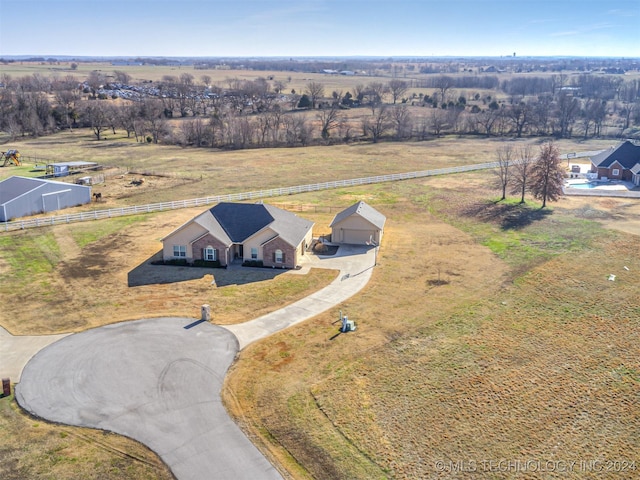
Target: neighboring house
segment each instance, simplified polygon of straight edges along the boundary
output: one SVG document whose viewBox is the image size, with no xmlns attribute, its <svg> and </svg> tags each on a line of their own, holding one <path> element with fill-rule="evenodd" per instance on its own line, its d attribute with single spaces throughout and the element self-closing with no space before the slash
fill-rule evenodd
<svg viewBox="0 0 640 480">
<path fill-rule="evenodd" d="M 300 258 L 311 244 L 313 222 L 301 218 L 294 214 L 267 204 L 220 203 L 189 221 L 162 239 L 164 260 L 184 259 L 188 264 L 198 260 L 217 262 L 222 266 L 228 265 L 235 260 L 262 262 L 263 266 L 278 268 L 297 268 Z"/>
<path fill-rule="evenodd" d="M 0 221 L 6 222 L 12 219 L 41 213 L 45 213 L 80 205 L 90 203 L 91 199 L 91 187 L 49 180 L 14 176 L 0 182 Z"/>
<path fill-rule="evenodd" d="M 379 245 L 382 238 L 386 217 L 363 201 L 359 201 L 336 215 L 330 226 L 332 230 L 331 239 L 332 243 L 357 244 L 372 244 Z"/>
<path fill-rule="evenodd" d="M 592 167 L 591 172 L 596 173 L 599 180 L 603 178 L 630 181 L 636 185 L 640 185 L 640 145 L 636 145 L 629 141 L 625 141 L 616 147 L 597 154 L 591 158 Z"/>
</svg>

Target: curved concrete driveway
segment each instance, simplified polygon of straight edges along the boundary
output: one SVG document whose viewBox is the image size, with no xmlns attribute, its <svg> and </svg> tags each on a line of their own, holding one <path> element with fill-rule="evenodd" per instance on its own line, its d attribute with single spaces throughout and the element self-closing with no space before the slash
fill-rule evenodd
<svg viewBox="0 0 640 480">
<path fill-rule="evenodd" d="M 374 247 L 367 247 L 343 245 L 338 248 L 337 256 L 313 257 L 305 262 L 306 266 L 341 270 L 340 274 L 331 284 L 317 292 L 299 301 L 258 318 L 244 323 L 224 326 L 235 334 L 238 339 L 241 349 L 253 342 L 266 337 L 278 331 L 313 317 L 333 307 L 354 295 L 364 287 L 369 281 L 375 261 L 376 253 Z"/>
<path fill-rule="evenodd" d="M 357 293 L 369 280 L 374 262 L 374 248 L 341 247 L 337 256 L 307 259 L 307 265 L 341 269 L 338 278 L 328 286 L 307 298 L 250 322 L 225 328 L 191 319 L 163 318 L 113 324 L 65 337 L 36 354 L 22 371 L 22 379 L 15 389 L 17 402 L 31 414 L 56 422 L 109 430 L 138 440 L 160 455 L 178 479 L 281 479 L 280 475 L 229 417 L 221 402 L 220 391 L 225 374 L 239 349 L 258 339 L 323 312 Z"/>
<path fill-rule="evenodd" d="M 280 475 L 249 440 L 227 414 L 221 401 L 220 392 L 225 373 L 235 357 L 238 345 L 236 339 L 228 331 L 208 323 L 200 323 L 190 328 L 184 328 L 194 320 L 175 318 L 161 318 L 109 325 L 67 337 L 36 354 L 23 371 L 22 380 L 16 387 L 16 399 L 21 406 L 34 415 L 56 422 L 108 430 L 136 439 L 158 453 L 178 479 L 281 479 Z"/>
</svg>

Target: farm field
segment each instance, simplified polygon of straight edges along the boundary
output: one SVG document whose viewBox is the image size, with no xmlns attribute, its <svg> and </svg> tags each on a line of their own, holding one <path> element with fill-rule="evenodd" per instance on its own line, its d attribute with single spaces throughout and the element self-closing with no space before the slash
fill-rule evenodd
<svg viewBox="0 0 640 480">
<path fill-rule="evenodd" d="M 75 70 L 71 68 L 71 62 L 60 61 L 56 64 L 36 62 L 15 62 L 0 66 L 0 72 L 16 77 L 35 75 L 52 75 L 61 77 L 72 75 L 84 80 L 94 69 L 110 76 L 115 71 L 125 72 L 136 82 L 157 82 L 167 75 L 178 77 L 184 73 L 192 74 L 197 82 L 204 76 L 208 77 L 213 85 L 226 86 L 228 79 L 252 80 L 264 78 L 285 82 L 287 92 L 292 89 L 301 92 L 309 81 L 321 82 L 329 93 L 334 90 L 351 90 L 358 84 L 373 82 L 385 82 L 392 78 L 400 78 L 407 81 L 424 79 L 435 74 L 418 73 L 420 62 L 409 63 L 397 62 L 396 65 L 401 73 L 394 77 L 389 71 L 374 69 L 351 76 L 309 72 L 241 69 L 195 69 L 191 66 L 159 65 L 113 65 L 108 62 L 78 62 Z M 532 75 L 545 77 L 558 74 L 554 71 L 538 71 L 531 74 L 516 74 L 508 72 L 492 72 L 488 75 L 497 76 L 501 79 L 510 79 L 517 75 L 523 76 Z M 454 77 L 472 74 L 470 69 L 469 72 L 456 73 L 444 72 L 444 74 Z M 568 70 L 563 72 L 566 75 L 576 75 L 582 72 Z M 638 76 L 637 72 L 631 71 L 627 73 L 632 79 Z"/>
<path fill-rule="evenodd" d="M 362 198 L 387 216 L 388 221 L 373 278 L 363 292 L 327 313 L 243 350 L 226 381 L 224 398 L 229 411 L 264 451 L 294 478 L 470 478 L 466 474 L 436 469 L 436 462 L 499 460 L 636 460 L 640 459 L 640 367 L 637 362 L 639 263 L 640 204 L 623 199 L 565 198 L 541 212 L 536 204 L 493 203 L 497 192 L 489 188 L 491 172 L 474 173 L 312 193 L 268 200 L 306 210 L 299 214 L 316 222 L 318 233 L 325 233 L 333 215 L 326 207 L 344 207 Z M 198 316 L 201 303 L 212 303 L 215 323 L 233 323 L 249 319 L 317 290 L 334 278 L 336 272 L 315 270 L 308 275 L 251 276 L 222 282 L 222 272 L 144 265 L 159 251 L 161 238 L 203 208 L 0 234 L 0 294 L 3 300 L 0 323 L 13 333 L 41 334 L 74 331 L 123 320 L 166 315 Z M 122 137 L 95 143 L 86 132 L 79 131 L 15 143 L 23 154 L 49 155 L 57 160 L 93 158 L 126 171 L 160 171 L 170 176 L 148 176 L 141 188 L 125 186 L 131 177 L 113 178 L 94 189 L 104 192 L 105 201 L 85 208 L 135 204 L 490 161 L 502 140 L 445 138 L 428 142 L 229 152 L 139 145 Z M 56 451 L 59 465 L 74 462 L 84 466 L 96 461 L 95 436 L 83 445 L 66 443 L 76 429 L 46 425 L 48 435 L 34 438 L 29 451 L 19 451 L 6 436 L 0 442 L 0 458 L 11 458 L 10 473 Z M 560 152 L 601 149 L 612 142 L 559 142 Z M 357 322 L 357 332 L 336 336 L 339 309 Z M 6 424 L 17 431 L 36 420 L 11 415 Z M 120 478 L 156 478 L 157 467 L 150 467 L 147 474 L 125 470 Z M 57 479 L 88 478 L 79 473 L 61 469 Z M 513 478 L 508 472 L 480 472 L 480 477 Z M 585 478 L 578 469 L 566 478 Z"/>
</svg>

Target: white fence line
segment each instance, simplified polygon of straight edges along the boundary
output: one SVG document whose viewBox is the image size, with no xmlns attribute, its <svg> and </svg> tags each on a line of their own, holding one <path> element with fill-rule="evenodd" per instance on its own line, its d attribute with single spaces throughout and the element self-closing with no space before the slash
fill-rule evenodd
<svg viewBox="0 0 640 480">
<path fill-rule="evenodd" d="M 4 232 L 23 229 L 79 222 L 176 209 L 202 206 L 224 202 L 231 202 L 247 200 L 252 200 L 345 187 L 388 182 L 472 171 L 497 167 L 497 161 L 479 164 L 411 172 L 382 175 L 360 178 L 278 188 L 249 192 L 205 197 L 199 198 L 126 207 L 121 207 L 104 210 L 95 210 L 87 212 L 8 222 L 0 225 L 0 229 Z"/>
</svg>

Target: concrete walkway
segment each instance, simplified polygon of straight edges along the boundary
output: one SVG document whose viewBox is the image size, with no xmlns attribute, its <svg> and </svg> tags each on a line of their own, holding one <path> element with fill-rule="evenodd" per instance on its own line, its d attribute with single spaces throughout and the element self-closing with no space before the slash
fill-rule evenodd
<svg viewBox="0 0 640 480">
<path fill-rule="evenodd" d="M 8 378 L 14 383 L 19 382 L 23 368 L 36 352 L 68 335 L 69 334 L 34 336 L 14 336 L 7 332 L 4 328 L 0 327 L 0 378 Z"/>
<path fill-rule="evenodd" d="M 179 480 L 222 479 L 282 479 L 280 475 L 229 417 L 219 397 L 225 375 L 239 350 L 253 342 L 326 311 L 357 293 L 369 281 L 377 253 L 373 247 L 357 247 L 341 246 L 335 256 L 321 257 L 306 255 L 303 269 L 288 274 L 303 273 L 311 267 L 337 269 L 341 272 L 331 284 L 310 296 L 275 312 L 242 324 L 224 327 L 184 318 L 162 318 L 114 324 L 50 340 L 55 342 L 37 353 L 22 370 L 28 348 L 14 358 L 0 351 L 1 364 L 15 363 L 9 369 L 22 373 L 22 379 L 15 389 L 17 403 L 32 414 L 55 422 L 108 430 L 136 439 L 158 453 Z M 34 353 L 39 346 L 33 343 Z"/>
</svg>

